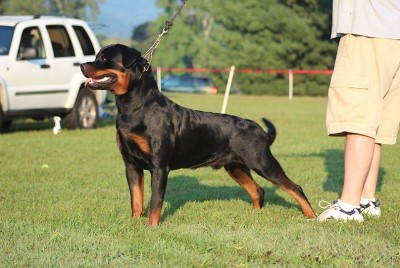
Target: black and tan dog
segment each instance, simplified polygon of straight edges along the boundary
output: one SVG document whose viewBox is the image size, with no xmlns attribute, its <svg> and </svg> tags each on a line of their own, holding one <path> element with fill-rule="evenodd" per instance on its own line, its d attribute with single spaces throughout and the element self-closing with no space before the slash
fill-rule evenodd
<svg viewBox="0 0 400 268">
<path fill-rule="evenodd" d="M 130 188 L 132 216 L 139 217 L 143 215 L 144 192 L 144 181 L 143 170 L 149 170 L 151 174 L 151 197 L 148 218 L 148 225 L 159 225 L 168 174 L 170 170 L 208 166 L 215 168 L 223 167 L 234 180 L 247 191 L 251 198 L 255 209 L 263 207 L 264 190 L 252 179 L 250 169 L 295 197 L 307 217 L 314 218 L 315 214 L 300 186 L 293 183 L 285 174 L 280 165 L 271 153 L 269 148 L 273 141 L 275 129 L 269 121 L 265 120 L 270 134 L 266 133 L 256 122 L 233 116 L 192 110 L 178 105 L 160 93 L 148 62 L 141 55 L 137 50 L 118 44 L 105 47 L 97 55 L 95 61 L 82 64 L 81 71 L 87 77 L 86 86 L 96 90 L 108 90 L 115 94 L 118 111 L 116 127 L 117 131 L 117 143 L 125 164 L 127 181 Z"/>
</svg>

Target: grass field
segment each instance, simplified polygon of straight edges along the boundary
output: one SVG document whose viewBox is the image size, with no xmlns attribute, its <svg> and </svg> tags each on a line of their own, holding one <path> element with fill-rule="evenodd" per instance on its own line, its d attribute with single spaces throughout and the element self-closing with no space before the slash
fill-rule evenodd
<svg viewBox="0 0 400 268">
<path fill-rule="evenodd" d="M 306 220 L 294 199 L 260 177 L 254 176 L 266 192 L 264 209 L 253 212 L 248 194 L 222 170 L 203 169 L 174 171 L 170 173 L 162 217 L 162 224 L 156 228 L 146 227 L 147 219 L 131 220 L 128 189 L 123 164 L 115 142 L 115 128 L 111 119 L 95 130 L 79 131 L 64 131 L 56 136 L 52 134 L 50 121 L 35 123 L 28 121 L 18 121 L 11 131 L 0 136 L 0 267 L 400 267 L 400 184 L 399 145 L 384 147 L 378 195 L 383 204 L 383 214 L 379 220 L 367 218 L 363 223 L 318 222 Z M 320 199 L 332 201 L 338 198 L 342 184 L 344 139 L 328 138 L 325 131 L 326 98 L 295 98 L 291 101 L 283 97 L 253 96 L 235 96 L 230 99 L 227 112 L 259 121 L 264 115 L 276 124 L 278 136 L 271 149 L 290 178 L 302 186 L 317 213 L 323 210 L 317 206 Z M 175 94 L 169 96 L 178 103 L 196 109 L 219 112 L 223 96 L 191 95 Z M 146 173 L 146 208 L 149 198 L 150 173 Z"/>
</svg>

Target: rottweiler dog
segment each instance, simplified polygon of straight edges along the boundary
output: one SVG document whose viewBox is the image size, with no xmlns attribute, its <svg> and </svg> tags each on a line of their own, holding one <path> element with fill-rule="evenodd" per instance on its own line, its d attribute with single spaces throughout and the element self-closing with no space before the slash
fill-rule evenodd
<svg viewBox="0 0 400 268">
<path fill-rule="evenodd" d="M 183 168 L 197 168 L 207 166 L 217 169 L 224 167 L 227 172 L 250 195 L 254 209 L 261 209 L 264 201 L 264 191 L 253 179 L 250 171 L 252 170 L 291 195 L 296 199 L 307 218 L 315 218 L 315 214 L 301 187 L 290 180 L 286 175 L 278 162 L 271 153 L 270 147 L 275 137 L 275 128 L 268 120 L 263 119 L 268 129 L 266 133 L 258 124 L 253 121 L 229 115 L 194 110 L 183 107 L 170 100 L 159 91 L 149 63 L 138 50 L 119 44 L 103 47 L 96 56 L 95 61 L 81 64 L 81 71 L 87 79 L 85 85 L 92 90 L 108 90 L 114 94 L 118 111 L 116 120 L 117 144 L 124 160 L 131 201 L 132 217 L 140 217 L 144 213 L 144 181 L 143 170 L 149 170 L 151 174 L 151 197 L 148 216 L 148 225 L 158 225 L 160 221 L 162 206 L 167 184 L 167 178 L 170 171 Z"/>
</svg>

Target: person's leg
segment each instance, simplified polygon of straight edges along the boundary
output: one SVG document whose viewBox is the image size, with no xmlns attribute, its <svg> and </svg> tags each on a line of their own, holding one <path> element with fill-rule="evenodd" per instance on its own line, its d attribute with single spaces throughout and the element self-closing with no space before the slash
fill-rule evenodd
<svg viewBox="0 0 400 268">
<path fill-rule="evenodd" d="M 367 199 L 374 199 L 375 197 L 377 183 L 378 179 L 378 175 L 380 166 L 382 147 L 381 144 L 375 144 L 374 153 L 372 161 L 368 175 L 365 183 L 361 197 Z"/>
<path fill-rule="evenodd" d="M 318 216 L 316 220 L 323 221 L 333 219 L 346 221 L 348 220 L 363 221 L 363 217 L 361 214 L 361 209 L 360 202 L 365 183 L 370 170 L 374 153 L 375 143 L 374 138 L 358 134 L 348 133 L 346 136 L 346 141 L 344 161 L 344 181 L 341 198 L 333 203 L 333 205 L 324 206 L 320 206 L 327 209 Z"/>
<path fill-rule="evenodd" d="M 344 172 L 344 183 L 342 193 L 340 199 L 344 203 L 355 206 L 359 206 L 361 197 L 368 174 L 370 170 L 375 148 L 375 141 L 373 138 L 357 134 L 350 133 L 346 135 L 346 141 L 344 165 L 345 165 Z"/>
<path fill-rule="evenodd" d="M 362 214 L 366 214 L 366 215 L 378 217 L 381 215 L 381 211 L 380 207 L 381 205 L 379 200 L 375 198 L 377 184 L 380 165 L 382 149 L 381 144 L 377 143 L 375 145 L 374 154 L 371 165 L 362 193 L 360 202 Z"/>
</svg>

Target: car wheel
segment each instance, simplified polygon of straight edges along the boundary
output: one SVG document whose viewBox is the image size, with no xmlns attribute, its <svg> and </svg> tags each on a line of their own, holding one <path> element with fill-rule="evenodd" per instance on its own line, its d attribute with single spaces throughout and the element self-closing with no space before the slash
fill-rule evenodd
<svg viewBox="0 0 400 268">
<path fill-rule="evenodd" d="M 65 116 L 64 120 L 64 124 L 66 128 L 73 129 L 78 129 L 76 128 L 84 129 L 88 129 L 95 128 L 97 124 L 98 118 L 98 105 L 94 94 L 88 89 L 84 88 L 79 93 L 76 101 L 74 106 L 72 110 L 69 114 Z"/>
<path fill-rule="evenodd" d="M 3 113 L 2 108 L 0 103 L 0 132 L 8 129 L 8 127 L 9 129 L 12 123 L 12 120 L 6 120 Z"/>
</svg>

